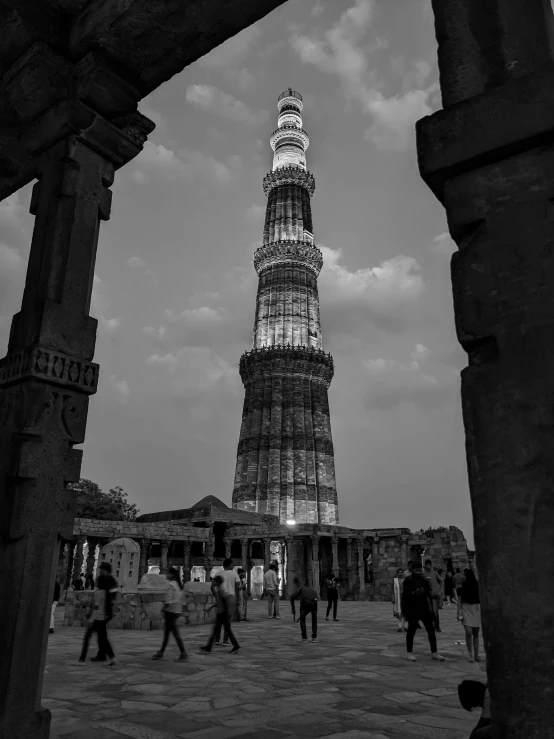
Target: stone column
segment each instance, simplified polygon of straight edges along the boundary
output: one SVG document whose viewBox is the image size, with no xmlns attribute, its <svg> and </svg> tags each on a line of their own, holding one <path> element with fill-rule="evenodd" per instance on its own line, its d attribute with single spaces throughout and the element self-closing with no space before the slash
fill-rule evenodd
<svg viewBox="0 0 554 739">
<path fill-rule="evenodd" d="M 151 543 L 151 539 L 142 538 L 138 540 L 140 548 L 139 562 L 138 579 L 138 583 L 140 583 L 142 578 L 148 571 L 148 562 L 150 551 Z"/>
<path fill-rule="evenodd" d="M 73 568 L 71 578 L 71 584 L 81 572 L 82 570 L 84 559 L 84 554 L 83 549 L 85 541 L 85 536 L 78 536 L 76 540 L 76 546 L 74 558 Z"/>
<path fill-rule="evenodd" d="M 247 568 L 248 552 L 249 542 L 248 538 L 243 537 L 241 540 L 241 566 L 246 572 Z"/>
<path fill-rule="evenodd" d="M 160 546 L 160 573 L 165 575 L 168 571 L 168 554 L 171 541 L 167 540 L 165 541 L 161 541 Z"/>
<path fill-rule="evenodd" d="M 554 78 L 551 5 L 543 0 L 477 1 L 433 0 L 443 109 L 417 123 L 418 157 L 421 175 L 445 208 L 450 233 L 456 245 L 451 264 L 457 338 L 468 355 L 468 366 L 462 372 L 461 396 L 476 550 L 479 558 L 482 621 L 495 736 L 505 739 L 538 739 L 552 734 L 554 707 L 552 699 L 552 668 L 554 656 L 554 610 L 552 580 L 554 504 L 552 466 L 554 372 L 553 231 L 554 227 L 552 105 Z M 497 574 L 510 571 L 510 588 Z"/>
<path fill-rule="evenodd" d="M 283 595 L 289 598 L 295 590 L 294 579 L 295 575 L 294 546 L 294 540 L 292 536 L 287 536 L 285 539 L 287 565 L 286 570 L 286 589 L 283 587 Z"/>
<path fill-rule="evenodd" d="M 373 586 L 374 600 L 379 594 L 378 588 L 379 582 L 379 536 L 374 536 L 372 540 L 372 566 L 373 582 Z"/>
<path fill-rule="evenodd" d="M 225 552 L 225 558 L 231 558 L 232 539 L 227 537 L 224 538 Z"/>
<path fill-rule="evenodd" d="M 319 553 L 319 536 L 315 535 L 311 535 L 312 549 L 312 559 L 311 563 L 312 573 L 312 586 L 318 595 L 320 594 L 320 576 Z"/>
<path fill-rule="evenodd" d="M 364 546 L 364 540 L 358 537 L 357 542 L 358 566 L 358 574 L 360 593 L 360 599 L 364 599 L 366 591 L 365 582 L 365 566 L 363 554 Z"/>
<path fill-rule="evenodd" d="M 348 588 L 348 594 L 351 595 L 353 591 L 354 587 L 355 579 L 355 569 L 353 565 L 352 550 L 353 543 L 356 539 L 348 538 L 346 539 L 347 553 L 347 566 Z"/>
<path fill-rule="evenodd" d="M 210 530 L 208 540 L 205 544 L 204 555 L 204 566 L 206 574 L 206 582 L 209 582 L 210 574 L 212 566 L 213 557 L 215 540 L 214 535 L 212 530 Z"/>
<path fill-rule="evenodd" d="M 85 580 L 90 577 L 94 575 L 94 567 L 96 560 L 96 551 L 98 544 L 98 539 L 95 537 L 87 537 L 87 542 L 88 548 L 86 562 Z"/>
<path fill-rule="evenodd" d="M 264 553 L 264 571 L 266 571 L 269 567 L 271 556 L 270 547 L 271 543 L 271 539 L 263 539 Z"/>
<path fill-rule="evenodd" d="M 407 545 L 409 536 L 405 535 L 401 535 L 399 538 L 401 550 L 401 567 L 405 570 L 407 569 L 408 555 L 408 550 Z"/>
<path fill-rule="evenodd" d="M 7 82 L 8 95 L 18 99 L 29 90 L 38 90 L 32 101 L 53 100 L 53 107 L 18 106 L 33 122 L 24 146 L 37 163 L 30 210 L 36 216 L 21 309 L 13 318 L 7 354 L 0 362 L 0 590 L 4 604 L 19 604 L 18 616 L 10 606 L 0 610 L 0 737 L 47 737 L 51 712 L 39 708 L 48 630 L 48 619 L 54 584 L 54 571 L 49 569 L 61 534 L 68 540 L 73 534 L 74 496 L 66 485 L 79 480 L 82 451 L 72 447 L 84 443 L 89 396 L 96 392 L 99 367 L 93 360 L 97 322 L 89 313 L 100 221 L 109 219 L 114 170 L 136 157 L 154 124 L 139 114 L 127 116 L 127 129 L 121 130 L 76 98 L 83 86 L 71 77 L 71 98 L 61 100 L 70 63 L 52 54 L 47 65 L 32 58 L 40 45 L 34 45 Z M 107 75 L 103 84 L 87 88 L 89 104 L 94 105 L 96 90 L 101 89 L 101 99 L 110 110 L 112 88 Z M 56 92 L 49 97 L 47 85 L 56 86 Z"/>
<path fill-rule="evenodd" d="M 68 543 L 68 550 L 67 561 L 64 573 L 63 581 L 61 583 L 62 589 L 66 589 L 70 586 L 72 578 L 72 572 L 76 546 L 76 542 L 73 540 Z"/>
<path fill-rule="evenodd" d="M 191 541 L 183 541 L 184 549 L 183 564 L 184 576 L 183 581 L 188 583 L 191 579 L 191 570 L 190 557 Z"/>
<path fill-rule="evenodd" d="M 338 537 L 334 536 L 331 538 L 332 554 L 332 569 L 337 577 L 339 573 L 338 547 Z"/>
</svg>

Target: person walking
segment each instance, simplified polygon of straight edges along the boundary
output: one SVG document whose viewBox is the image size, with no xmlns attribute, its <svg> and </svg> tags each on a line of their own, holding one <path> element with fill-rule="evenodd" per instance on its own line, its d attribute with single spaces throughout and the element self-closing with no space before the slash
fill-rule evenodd
<svg viewBox="0 0 554 739">
<path fill-rule="evenodd" d="M 211 652 L 214 643 L 219 639 L 222 627 L 224 628 L 224 632 L 230 640 L 233 647 L 229 653 L 235 653 L 241 648 L 232 631 L 230 622 L 233 614 L 236 600 L 231 596 L 225 595 L 224 569 L 223 573 L 216 575 L 213 581 L 216 603 L 208 609 L 217 608 L 216 621 L 213 629 L 206 646 L 199 648 L 204 652 Z M 226 559 L 224 562 L 224 568 L 226 562 L 231 562 L 232 568 L 232 560 Z"/>
<path fill-rule="evenodd" d="M 399 632 L 406 631 L 406 620 L 402 613 L 401 597 L 403 584 L 405 579 L 404 572 L 401 568 L 399 568 L 393 581 L 393 591 L 392 595 L 393 611 L 393 615 L 397 620 L 398 626 L 397 631 Z"/>
<path fill-rule="evenodd" d="M 413 572 L 413 562 L 414 561 L 410 560 L 407 563 L 407 568 L 404 572 L 404 574 L 405 578 L 410 576 Z"/>
<path fill-rule="evenodd" d="M 456 596 L 453 580 L 453 574 L 451 571 L 447 571 L 445 575 L 444 587 L 445 589 L 445 605 L 452 605 L 456 602 L 454 599 Z"/>
<path fill-rule="evenodd" d="M 293 582 L 296 589 L 292 594 L 290 598 L 291 607 L 294 620 L 296 621 L 295 604 L 295 600 L 300 599 L 300 616 L 299 616 L 301 632 L 301 640 L 303 644 L 308 641 L 307 637 L 306 620 L 307 615 L 311 613 L 312 634 L 312 643 L 317 643 L 317 592 L 312 588 L 302 584 L 298 578 L 294 578 Z"/>
<path fill-rule="evenodd" d="M 332 607 L 333 610 L 333 621 L 338 621 L 337 616 L 337 612 L 339 592 L 339 579 L 335 576 L 334 572 L 329 572 L 326 580 L 327 592 L 327 598 L 328 602 L 325 620 L 327 621 Z"/>
<path fill-rule="evenodd" d="M 277 567 L 272 563 L 264 576 L 264 588 L 268 598 L 268 617 L 273 618 L 280 619 L 279 604 L 279 579 L 277 573 Z"/>
<path fill-rule="evenodd" d="M 56 577 L 54 588 L 53 600 L 51 610 L 51 614 L 49 630 L 50 634 L 54 633 L 55 622 L 54 621 L 54 614 L 60 598 L 60 584 Z"/>
<path fill-rule="evenodd" d="M 166 576 L 168 583 L 168 587 L 165 593 L 163 610 L 164 620 L 164 633 L 162 643 L 160 650 L 153 655 L 152 659 L 157 660 L 163 659 L 164 652 L 167 646 L 170 634 L 173 634 L 180 652 L 179 657 L 174 661 L 183 661 L 187 659 L 187 654 L 177 626 L 177 621 L 183 612 L 182 592 L 183 588 L 180 578 L 179 572 L 175 567 L 170 567 Z"/>
<path fill-rule="evenodd" d="M 238 613 L 239 621 L 243 622 L 247 621 L 247 606 L 248 596 L 247 587 L 246 572 L 242 568 L 238 570 L 238 574 L 240 579 L 240 583 L 238 597 Z"/>
<path fill-rule="evenodd" d="M 99 568 L 100 572 L 96 582 L 96 589 L 94 590 L 91 610 L 89 615 L 87 628 L 85 632 L 81 653 L 77 664 L 85 664 L 89 643 L 93 633 L 97 634 L 99 654 L 90 661 L 98 662 L 108 660 L 108 665 L 112 666 L 116 664 L 115 655 L 107 635 L 107 624 L 111 617 L 112 610 L 110 589 L 113 579 L 109 574 L 111 570 L 110 564 L 106 563 L 109 571 L 104 567 Z"/>
<path fill-rule="evenodd" d="M 479 634 L 481 623 L 479 589 L 478 582 L 473 571 L 469 569 L 464 570 L 465 579 L 460 589 L 458 600 L 458 609 L 457 616 L 464 627 L 469 662 L 480 662 L 479 649 Z"/>
<path fill-rule="evenodd" d="M 421 563 L 413 563 L 413 574 L 404 579 L 401 598 L 402 612 L 408 623 L 408 629 L 406 637 L 407 657 L 408 661 L 417 661 L 413 653 L 413 642 L 419 620 L 423 623 L 428 635 L 432 659 L 444 662 L 444 657 L 438 653 L 435 631 L 433 624 L 432 595 L 431 587 L 427 579 L 423 577 Z"/>
<path fill-rule="evenodd" d="M 438 609 L 442 592 L 442 579 L 438 572 L 434 571 L 432 565 L 432 561 L 428 558 L 425 562 L 425 566 L 423 574 L 430 584 L 432 596 L 431 602 L 432 606 L 433 620 L 434 627 L 436 632 L 441 632 Z"/>
<path fill-rule="evenodd" d="M 453 582 L 456 593 L 457 596 L 460 589 L 466 577 L 461 573 L 460 568 L 456 568 L 455 573 L 453 576 Z"/>
</svg>

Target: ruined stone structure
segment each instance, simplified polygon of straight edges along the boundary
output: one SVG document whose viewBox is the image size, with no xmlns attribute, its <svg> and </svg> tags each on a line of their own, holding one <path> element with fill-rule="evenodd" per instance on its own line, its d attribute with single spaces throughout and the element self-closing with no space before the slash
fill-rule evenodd
<svg viewBox="0 0 554 739">
<path fill-rule="evenodd" d="M 93 361 L 96 321 L 88 315 L 100 221 L 109 218 L 114 173 L 138 154 L 154 124 L 138 113 L 136 103 L 186 66 L 279 5 L 283 0 L 135 0 L 123 4 L 85 0 L 6 0 L 0 4 L 0 27 L 4 30 L 0 52 L 0 199 L 37 178 L 31 205 L 36 221 L 21 312 L 14 318 L 8 351 L 0 369 L 0 594 L 0 739 L 49 737 L 50 712 L 39 707 L 48 625 L 61 536 L 71 540 L 74 507 L 65 483 L 79 479 L 80 452 L 72 448 L 84 440 L 89 396 L 95 392 L 98 367 Z M 470 360 L 461 377 L 468 468 L 480 578 L 482 613 L 493 721 L 501 739 L 542 739 L 551 735 L 554 723 L 550 667 L 554 661 L 553 529 L 552 463 L 554 352 L 552 348 L 553 178 L 554 21 L 549 0 L 433 0 L 443 110 L 421 120 L 416 128 L 420 174 L 446 209 L 450 232 L 458 247 L 452 266 L 457 335 Z M 510 587 L 506 587 L 502 572 L 510 572 Z"/>
<path fill-rule="evenodd" d="M 333 375 L 333 359 L 322 348 L 317 278 L 322 266 L 322 255 L 314 243 L 311 202 L 315 186 L 313 175 L 307 171 L 305 153 L 310 141 L 302 127 L 302 96 L 290 88 L 278 97 L 278 126 L 270 140 L 274 155 L 272 171 L 264 178 L 263 189 L 268 198 L 262 244 L 254 256 L 254 264 L 259 276 L 252 349 L 240 358 L 240 374 L 246 391 L 238 447 L 232 507 L 248 511 L 277 516 L 283 522 L 335 525 L 339 523 L 334 457 L 327 392 Z"/>
</svg>

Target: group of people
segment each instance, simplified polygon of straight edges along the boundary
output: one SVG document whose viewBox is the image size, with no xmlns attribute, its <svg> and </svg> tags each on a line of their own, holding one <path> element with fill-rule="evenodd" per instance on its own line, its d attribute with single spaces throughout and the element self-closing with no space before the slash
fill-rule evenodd
<svg viewBox="0 0 554 739">
<path fill-rule="evenodd" d="M 447 573 L 443 580 L 440 571 L 433 570 L 431 559 L 426 559 L 423 571 L 419 563 L 409 562 L 407 571 L 399 569 L 393 584 L 393 615 L 397 620 L 398 632 L 407 631 L 406 640 L 409 661 L 416 661 L 413 652 L 413 639 L 420 622 L 425 626 L 434 659 L 443 659 L 437 652 L 436 633 L 440 631 L 439 611 L 442 606 L 442 592 L 443 584 L 450 583 L 444 590 L 449 602 L 457 606 L 457 616 L 464 627 L 466 637 L 467 655 L 470 662 L 481 662 L 479 651 L 479 633 L 481 624 L 478 581 L 473 570 L 466 568 L 463 575 L 458 567 L 455 573 Z"/>
</svg>

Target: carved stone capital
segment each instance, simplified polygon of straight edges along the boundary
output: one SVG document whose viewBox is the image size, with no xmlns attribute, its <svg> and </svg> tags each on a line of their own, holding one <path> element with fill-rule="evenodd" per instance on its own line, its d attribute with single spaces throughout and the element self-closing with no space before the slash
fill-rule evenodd
<svg viewBox="0 0 554 739">
<path fill-rule="evenodd" d="M 300 377 L 324 384 L 329 388 L 334 372 L 334 366 L 332 357 L 321 350 L 299 346 L 286 345 L 255 349 L 242 355 L 239 367 L 241 378 L 245 386 L 253 382 L 262 381 L 269 377 Z"/>
<path fill-rule="evenodd" d="M 304 187 L 312 197 L 315 189 L 315 181 L 313 175 L 309 172 L 299 167 L 289 166 L 277 169 L 269 173 L 264 177 L 263 184 L 264 193 L 267 197 L 274 188 L 284 185 L 296 185 Z"/>
<path fill-rule="evenodd" d="M 285 264 L 302 265 L 307 267 L 313 271 L 317 277 L 323 265 L 323 259 L 321 251 L 315 246 L 305 241 L 287 240 L 276 241 L 262 246 L 257 249 L 254 255 L 254 266 L 259 275 L 264 270 L 278 264 Z"/>
<path fill-rule="evenodd" d="M 96 393 L 98 380 L 99 365 L 58 351 L 35 345 L 29 346 L 23 350 L 9 354 L 0 360 L 0 387 L 6 387 L 25 378 L 35 378 L 90 394 Z"/>
</svg>

